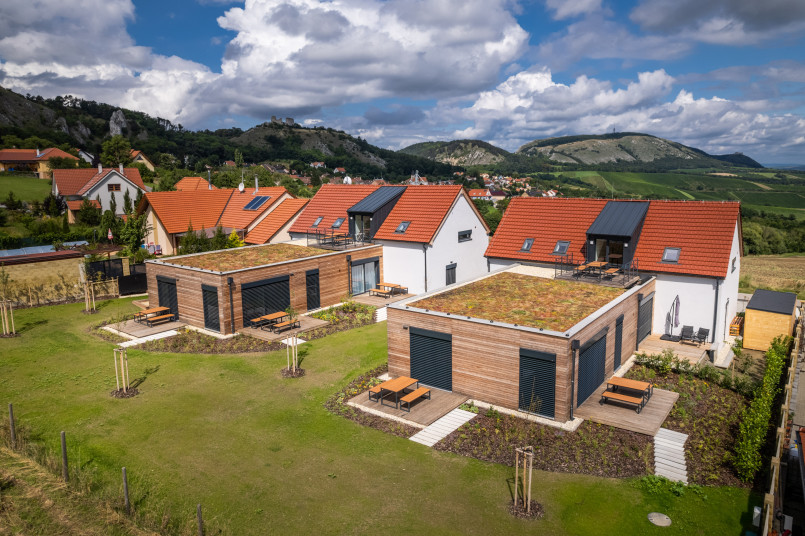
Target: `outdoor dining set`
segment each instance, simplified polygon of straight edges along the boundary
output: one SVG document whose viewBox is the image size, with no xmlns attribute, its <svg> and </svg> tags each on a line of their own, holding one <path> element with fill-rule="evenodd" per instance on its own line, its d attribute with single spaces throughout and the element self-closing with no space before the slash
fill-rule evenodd
<svg viewBox="0 0 805 536">
<path fill-rule="evenodd" d="M 157 324 L 173 321 L 175 320 L 175 315 L 170 312 L 170 308 L 166 307 L 155 307 L 136 312 L 134 315 L 134 321 L 140 323 L 144 323 L 148 326 L 151 327 Z"/>
<path fill-rule="evenodd" d="M 301 322 L 297 319 L 292 321 L 289 314 L 284 311 L 279 311 L 277 312 L 251 319 L 252 326 L 263 330 L 267 329 L 276 333 L 295 328 L 301 327 Z"/>
<path fill-rule="evenodd" d="M 653 385 L 649 382 L 635 380 L 614 376 L 607 381 L 607 387 L 602 393 L 601 404 L 612 400 L 623 403 L 635 405 L 637 413 L 641 413 L 642 409 L 647 404 L 653 393 Z"/>
<path fill-rule="evenodd" d="M 622 272 L 622 270 L 617 264 L 613 264 L 606 261 L 594 261 L 586 263 L 574 267 L 574 274 L 576 277 L 589 276 L 599 279 L 604 278 L 611 278 Z M 621 255 L 610 255 L 610 259 L 615 260 L 621 258 Z"/>
<path fill-rule="evenodd" d="M 393 395 L 395 409 L 403 409 L 410 412 L 411 407 L 411 403 L 422 397 L 431 398 L 431 392 L 429 388 L 419 386 L 418 380 L 408 377 L 401 376 L 396 378 L 385 381 L 369 389 L 368 395 L 370 401 L 378 401 L 383 405 L 389 405 L 383 402 L 388 397 L 389 399 Z"/>
<path fill-rule="evenodd" d="M 381 296 L 387 298 L 393 297 L 395 295 L 403 295 L 408 293 L 408 289 L 398 284 L 381 282 L 374 288 L 370 289 L 370 296 L 373 295 Z"/>
</svg>

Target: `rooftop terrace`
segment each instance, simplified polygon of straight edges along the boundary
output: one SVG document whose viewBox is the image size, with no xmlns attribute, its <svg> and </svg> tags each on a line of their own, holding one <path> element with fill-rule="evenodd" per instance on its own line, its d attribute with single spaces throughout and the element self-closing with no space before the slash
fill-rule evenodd
<svg viewBox="0 0 805 536">
<path fill-rule="evenodd" d="M 164 263 L 215 271 L 224 272 L 243 269 L 332 253 L 332 251 L 311 247 L 286 244 L 271 244 L 265 245 L 232 249 L 195 255 L 182 256 L 163 260 Z"/>
<path fill-rule="evenodd" d="M 509 272 L 504 272 L 407 304 L 413 307 L 446 313 L 556 331 L 565 331 L 625 292 L 622 288 L 605 287 L 581 282 L 550 279 Z"/>
</svg>

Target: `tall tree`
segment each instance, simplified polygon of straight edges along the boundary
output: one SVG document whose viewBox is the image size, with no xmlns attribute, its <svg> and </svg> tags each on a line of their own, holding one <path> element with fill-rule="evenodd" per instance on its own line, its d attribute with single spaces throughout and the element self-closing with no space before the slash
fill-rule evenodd
<svg viewBox="0 0 805 536">
<path fill-rule="evenodd" d="M 93 227 L 97 226 L 100 222 L 101 216 L 101 211 L 87 198 L 85 198 L 82 203 L 76 215 L 76 220 L 77 222 L 86 226 Z"/>
<path fill-rule="evenodd" d="M 122 163 L 125 166 L 131 163 L 132 159 L 131 154 L 131 146 L 128 140 L 121 135 L 116 135 L 103 143 L 101 154 L 101 163 L 107 167 L 115 167 Z"/>
<path fill-rule="evenodd" d="M 132 204 L 130 195 L 128 190 L 127 188 L 124 194 L 124 198 L 123 209 L 125 214 L 130 214 L 132 211 Z"/>
<path fill-rule="evenodd" d="M 234 161 L 237 168 L 242 168 L 243 166 L 244 161 L 242 152 L 239 149 L 235 149 L 234 154 Z"/>
<path fill-rule="evenodd" d="M 111 192 L 110 207 L 111 212 L 116 215 L 117 205 L 116 196 L 114 192 Z"/>
</svg>

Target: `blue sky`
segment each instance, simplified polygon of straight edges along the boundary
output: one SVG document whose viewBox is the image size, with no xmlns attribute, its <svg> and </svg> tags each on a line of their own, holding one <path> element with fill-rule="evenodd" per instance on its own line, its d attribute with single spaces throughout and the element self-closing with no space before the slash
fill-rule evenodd
<svg viewBox="0 0 805 536">
<path fill-rule="evenodd" d="M 511 150 L 530 140 L 551 136 L 626 131 L 646 132 L 719 154 L 741 151 L 765 163 L 803 163 L 805 144 L 805 3 L 801 0 L 641 0 L 612 2 L 604 0 L 247 0 L 178 0 L 167 2 L 124 0 L 11 0 L 0 5 L 0 85 L 16 91 L 50 96 L 70 94 L 144 111 L 193 128 L 249 127 L 275 116 L 290 116 L 302 124 L 333 126 L 393 150 L 425 140 L 478 138 Z"/>
</svg>

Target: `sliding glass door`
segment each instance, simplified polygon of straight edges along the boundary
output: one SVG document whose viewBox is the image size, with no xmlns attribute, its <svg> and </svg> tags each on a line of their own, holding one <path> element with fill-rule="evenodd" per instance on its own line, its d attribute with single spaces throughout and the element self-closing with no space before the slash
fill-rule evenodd
<svg viewBox="0 0 805 536">
<path fill-rule="evenodd" d="M 375 287 L 379 282 L 379 261 L 371 260 L 360 264 L 353 264 L 352 269 L 352 294 L 356 295 L 364 293 Z"/>
</svg>

